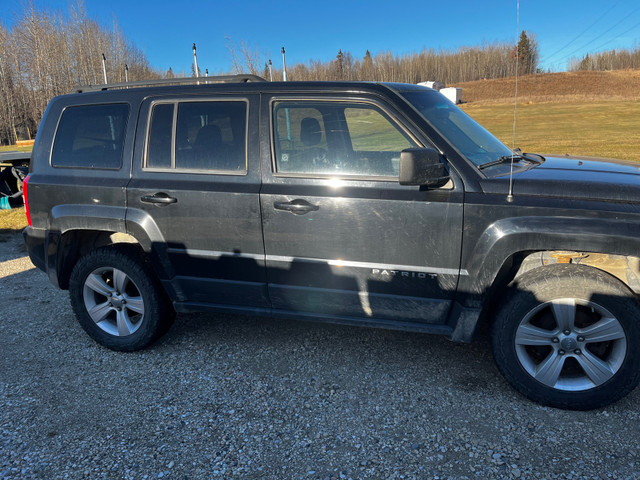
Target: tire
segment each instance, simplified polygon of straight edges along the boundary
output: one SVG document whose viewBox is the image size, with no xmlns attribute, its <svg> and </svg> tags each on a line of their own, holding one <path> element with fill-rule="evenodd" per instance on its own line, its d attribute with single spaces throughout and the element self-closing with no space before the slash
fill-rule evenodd
<svg viewBox="0 0 640 480">
<path fill-rule="evenodd" d="M 116 351 L 134 351 L 142 349 L 152 344 L 169 329 L 175 316 L 173 307 L 149 265 L 143 261 L 139 251 L 125 247 L 104 247 L 93 251 L 82 257 L 75 266 L 70 277 L 69 290 L 72 307 L 80 324 L 90 337 L 103 346 Z"/>
<path fill-rule="evenodd" d="M 621 281 L 605 272 L 590 267 L 570 264 L 540 267 L 524 274 L 511 284 L 492 326 L 492 349 L 497 366 L 514 388 L 530 399 L 541 404 L 563 409 L 586 410 L 603 407 L 620 399 L 633 390 L 640 382 L 640 330 L 638 326 L 640 307 L 633 294 Z"/>
</svg>

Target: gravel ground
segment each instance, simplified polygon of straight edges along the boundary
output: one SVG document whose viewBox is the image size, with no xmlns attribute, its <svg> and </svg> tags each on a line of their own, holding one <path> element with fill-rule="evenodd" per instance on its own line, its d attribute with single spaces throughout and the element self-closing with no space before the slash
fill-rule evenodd
<svg viewBox="0 0 640 480">
<path fill-rule="evenodd" d="M 640 478 L 639 412 L 640 388 L 614 406 L 590 412 L 567 412 L 535 405 L 514 392 L 499 374 L 492 361 L 487 338 L 468 345 L 453 344 L 443 338 L 399 332 L 229 315 L 180 315 L 171 331 L 151 349 L 131 354 L 115 353 L 98 346 L 84 334 L 72 315 L 67 294 L 52 288 L 44 274 L 30 266 L 18 236 L 0 236 L 0 479 L 63 478 L 118 479 L 193 478 L 292 479 L 583 478 Z"/>
</svg>

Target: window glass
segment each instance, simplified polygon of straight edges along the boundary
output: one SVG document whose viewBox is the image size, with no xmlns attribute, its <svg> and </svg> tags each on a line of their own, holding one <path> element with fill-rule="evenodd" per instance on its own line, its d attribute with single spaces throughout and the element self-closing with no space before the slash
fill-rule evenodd
<svg viewBox="0 0 640 480">
<path fill-rule="evenodd" d="M 64 110 L 55 137 L 52 154 L 52 165 L 59 167 L 109 168 L 119 168 L 121 164 L 122 154 L 129 109 L 128 104 L 102 104 L 71 107 Z"/>
<path fill-rule="evenodd" d="M 380 112 L 372 108 L 347 108 L 345 111 L 345 117 L 347 122 L 353 148 L 356 151 L 394 151 L 399 152 L 407 148 L 413 146 L 412 142 L 383 116 Z"/>
<path fill-rule="evenodd" d="M 277 102 L 274 108 L 274 132 L 276 164 L 276 171 L 282 173 L 337 175 L 353 175 L 379 177 L 394 177 L 398 175 L 400 151 L 417 145 L 399 126 L 394 123 L 377 107 L 372 105 L 343 102 Z"/>
<path fill-rule="evenodd" d="M 176 133 L 175 169 L 206 170 L 246 170 L 246 131 L 247 107 L 245 102 L 213 101 L 209 102 L 185 102 L 178 105 Z"/>
<path fill-rule="evenodd" d="M 440 133 L 465 156 L 474 164 L 479 165 L 497 160 L 501 157 L 513 155 L 511 150 L 459 108 L 436 91 L 425 88 L 418 91 L 403 92 L 402 94 Z"/>
<path fill-rule="evenodd" d="M 149 135 L 146 166 L 152 168 L 171 168 L 171 153 L 173 121 L 174 104 L 160 104 L 153 107 Z"/>
</svg>

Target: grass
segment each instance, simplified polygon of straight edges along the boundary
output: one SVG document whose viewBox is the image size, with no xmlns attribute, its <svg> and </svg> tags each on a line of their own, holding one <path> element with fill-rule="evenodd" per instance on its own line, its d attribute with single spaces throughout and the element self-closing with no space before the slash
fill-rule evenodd
<svg viewBox="0 0 640 480">
<path fill-rule="evenodd" d="M 6 241 L 7 234 L 14 234 L 19 232 L 27 226 L 25 211 L 24 207 L 19 208 L 8 210 L 0 210 L 0 241 Z"/>
<path fill-rule="evenodd" d="M 640 161 L 640 135 L 638 135 L 638 120 L 640 116 L 640 100 L 623 101 L 606 100 L 574 101 L 518 104 L 515 146 L 520 148 L 525 152 L 565 154 L 617 158 L 629 160 Z M 461 106 L 465 111 L 495 135 L 508 146 L 512 146 L 513 124 L 513 106 L 505 103 L 487 104 L 468 103 Z"/>
<path fill-rule="evenodd" d="M 25 152 L 29 152 L 32 150 L 32 146 L 22 146 L 10 145 L 8 146 L 0 146 L 0 152 L 16 151 Z"/>
<path fill-rule="evenodd" d="M 565 154 L 616 158 L 640 161 L 640 137 L 638 133 L 638 120 L 640 116 L 640 70 L 621 70 L 606 72 L 583 71 L 521 76 L 518 82 L 518 104 L 515 141 L 515 146 L 526 152 Z M 515 90 L 515 77 L 499 79 L 474 81 L 456 85 L 463 88 L 464 110 L 493 133 L 509 147 L 513 146 L 513 101 Z"/>
</svg>

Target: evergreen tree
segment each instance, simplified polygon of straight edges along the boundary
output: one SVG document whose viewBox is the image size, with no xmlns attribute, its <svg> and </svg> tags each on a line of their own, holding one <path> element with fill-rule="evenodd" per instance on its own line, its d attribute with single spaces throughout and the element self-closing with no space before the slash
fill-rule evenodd
<svg viewBox="0 0 640 480">
<path fill-rule="evenodd" d="M 537 71 L 538 63 L 538 53 L 537 44 L 533 38 L 527 35 L 524 29 L 521 33 L 519 41 L 517 45 L 518 65 L 519 63 L 518 72 L 526 74 L 534 73 Z"/>
<path fill-rule="evenodd" d="M 367 48 L 365 55 L 363 59 L 362 70 L 362 80 L 374 81 L 374 67 L 372 58 L 369 50 Z"/>
<path fill-rule="evenodd" d="M 336 60 L 336 71 L 337 79 L 341 81 L 344 77 L 344 55 L 341 49 L 340 49 L 337 55 Z"/>
</svg>

